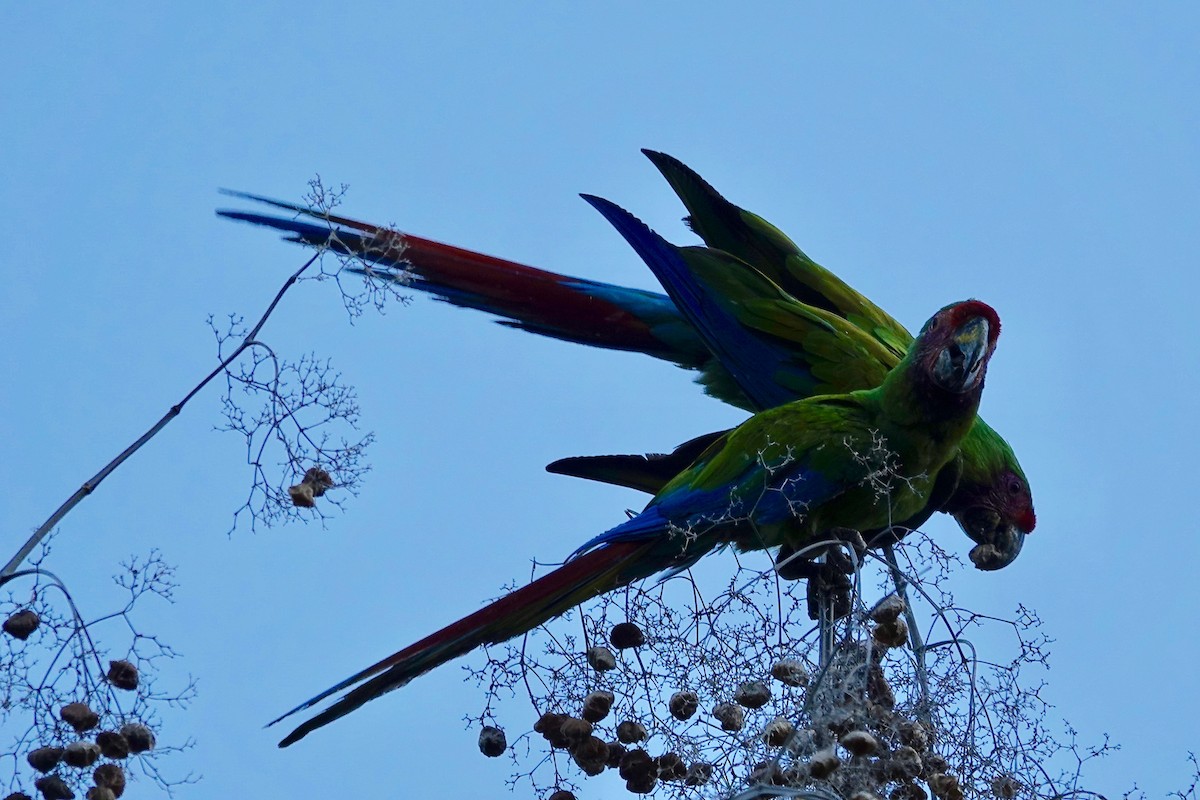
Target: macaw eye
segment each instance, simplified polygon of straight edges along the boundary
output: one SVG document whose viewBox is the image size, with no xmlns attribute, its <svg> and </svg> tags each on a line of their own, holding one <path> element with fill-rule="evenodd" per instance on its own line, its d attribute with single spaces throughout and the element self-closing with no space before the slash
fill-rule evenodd
<svg viewBox="0 0 1200 800">
<path fill-rule="evenodd" d="M 1019 478 L 1013 477 L 1008 481 L 1008 491 L 1010 495 L 1017 495 L 1021 493 L 1023 489 L 1023 485 Z"/>
</svg>

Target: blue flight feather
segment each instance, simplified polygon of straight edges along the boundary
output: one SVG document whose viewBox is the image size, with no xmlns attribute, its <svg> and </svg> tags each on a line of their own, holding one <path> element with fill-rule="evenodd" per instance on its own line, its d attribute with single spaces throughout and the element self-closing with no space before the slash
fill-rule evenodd
<svg viewBox="0 0 1200 800">
<path fill-rule="evenodd" d="M 738 385 L 759 408 L 770 408 L 795 399 L 794 393 L 780 386 L 773 377 L 786 361 L 785 353 L 753 335 L 700 284 L 677 248 L 624 209 L 602 198 L 584 194 L 583 198 L 599 211 L 622 235 L 655 274 L 679 309 L 694 326 L 710 349 L 733 375 Z"/>
</svg>

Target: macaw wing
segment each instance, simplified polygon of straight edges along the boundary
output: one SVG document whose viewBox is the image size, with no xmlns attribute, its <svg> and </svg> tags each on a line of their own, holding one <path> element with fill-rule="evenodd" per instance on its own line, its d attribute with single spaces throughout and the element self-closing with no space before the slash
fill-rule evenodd
<svg viewBox="0 0 1200 800">
<path fill-rule="evenodd" d="M 696 291 L 704 293 L 729 319 L 722 321 L 722 329 L 736 323 L 779 351 L 779 368 L 774 376 L 776 384 L 792 393 L 787 400 L 822 394 L 838 394 L 878 386 L 889 370 L 899 363 L 900 357 L 848 320 L 826 311 L 799 302 L 754 268 L 722 251 L 689 247 L 678 249 L 691 274 L 675 273 L 674 280 L 693 282 Z M 759 351 L 752 349 L 732 351 L 731 358 L 742 362 L 737 369 L 727 363 L 726 367 L 736 376 L 756 367 L 753 362 Z M 721 335 L 719 330 L 708 331 L 694 321 L 702 335 Z"/>
<path fill-rule="evenodd" d="M 764 219 L 730 202 L 696 172 L 677 159 L 665 153 L 645 149 L 641 150 L 666 179 L 687 209 L 689 215 L 685 219 L 690 228 L 710 247 L 731 253 L 752 264 L 780 265 L 788 256 L 805 254 L 786 234 Z M 796 295 L 801 301 L 817 307 L 825 307 L 826 301 L 819 292 L 806 289 L 804 295 Z M 770 276 L 771 266 L 763 270 Z"/>
<path fill-rule="evenodd" d="M 861 438 L 864 432 L 856 423 L 857 401 L 839 396 L 793 403 L 759 414 L 713 442 L 694 463 L 664 486 L 639 515 L 590 540 L 576 551 L 576 555 L 609 543 L 659 540 L 679 550 L 674 567 L 688 566 L 708 551 L 740 538 L 747 527 L 774 525 L 810 514 L 863 480 L 863 466 L 852 459 L 848 448 L 826 446 L 832 443 L 841 444 L 844 436 Z"/>
<path fill-rule="evenodd" d="M 622 234 L 654 272 L 676 304 L 745 393 L 760 408 L 770 408 L 807 396 L 844 392 L 877 386 L 898 359 L 869 335 L 839 316 L 803 304 L 791 297 L 755 269 L 723 251 L 701 248 L 676 248 L 621 208 L 600 198 L 585 196 Z"/>
<path fill-rule="evenodd" d="M 791 296 L 810 306 L 830 312 L 855 324 L 902 358 L 913 338 L 903 325 L 831 272 L 814 261 L 776 227 L 757 215 L 731 203 L 695 172 L 680 161 L 664 153 L 642 150 L 668 181 L 689 212 L 688 223 L 707 246 L 728 252 L 754 266 Z"/>
</svg>

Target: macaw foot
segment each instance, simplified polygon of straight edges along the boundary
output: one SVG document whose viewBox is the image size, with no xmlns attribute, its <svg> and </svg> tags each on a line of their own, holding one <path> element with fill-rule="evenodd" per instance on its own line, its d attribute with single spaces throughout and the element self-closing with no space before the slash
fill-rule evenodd
<svg viewBox="0 0 1200 800">
<path fill-rule="evenodd" d="M 786 544 L 781 546 L 776 557 L 776 572 L 786 580 L 810 579 L 818 575 L 821 565 L 816 561 L 824 555 L 826 565 L 845 575 L 853 574 L 856 568 L 855 561 L 860 564 L 868 546 L 862 536 L 857 530 L 841 527 L 830 529 L 828 537 L 845 543 L 857 556 L 853 560 L 844 548 L 833 546 L 807 553 L 802 557 L 795 556 L 796 548 Z"/>
<path fill-rule="evenodd" d="M 816 574 L 808 579 L 807 594 L 807 606 L 810 619 L 815 620 L 821 619 L 823 607 L 831 620 L 841 619 L 852 611 L 852 584 L 848 575 L 835 565 L 827 563 L 814 563 Z"/>
<path fill-rule="evenodd" d="M 812 579 L 818 574 L 819 564 L 812 559 L 796 555 L 796 550 L 788 545 L 782 545 L 778 551 L 775 561 L 777 575 L 786 580 Z"/>
</svg>

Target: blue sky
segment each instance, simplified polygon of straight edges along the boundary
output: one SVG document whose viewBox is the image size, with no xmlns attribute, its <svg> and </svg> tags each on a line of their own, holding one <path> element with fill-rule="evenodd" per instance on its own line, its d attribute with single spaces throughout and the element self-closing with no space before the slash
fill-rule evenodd
<svg viewBox="0 0 1200 800">
<path fill-rule="evenodd" d="M 312 175 L 351 186 L 344 213 L 560 272 L 653 289 L 653 278 L 577 192 L 609 196 L 676 241 L 688 240 L 674 196 L 637 150 L 648 146 L 682 157 L 729 197 L 778 223 L 809 253 L 914 328 L 945 302 L 974 295 L 996 306 L 1005 325 L 982 410 L 1016 447 L 1034 488 L 1040 525 L 1016 565 L 1002 573 L 961 575 L 962 602 L 1002 616 L 1020 602 L 1039 610 L 1056 641 L 1046 696 L 1088 741 L 1108 732 L 1124 749 L 1093 769 L 1093 787 L 1118 794 L 1134 781 L 1156 796 L 1186 784 L 1185 751 L 1195 747 L 1195 564 L 1200 553 L 1193 510 L 1198 368 L 1194 300 L 1200 202 L 1199 16 L 1190 4 L 757 5 L 736 10 L 693 3 L 351 5 L 211 3 L 10 8 L 0 40 L 0 229 L 4 236 L 3 481 L 5 541 L 15 541 L 179 398 L 214 361 L 206 314 L 257 313 L 303 254 L 266 233 L 216 219 L 219 185 L 296 199 Z M 290 295 L 264 336 L 282 350 L 326 354 L 359 390 L 366 426 L 378 435 L 364 494 L 330 523 L 225 536 L 248 477 L 237 439 L 215 433 L 219 396 L 211 390 L 62 524 L 54 567 L 81 596 L 103 607 L 116 561 L 156 546 L 180 568 L 176 605 L 148 610 L 144 624 L 177 645 L 202 694 L 187 713 L 170 715 L 160 740 L 198 740 L 164 769 L 205 775 L 184 797 L 330 792 L 386 795 L 497 793 L 509 765 L 481 758 L 461 721 L 481 700 L 450 666 L 283 753 L 260 724 L 331 681 L 459 616 L 528 570 L 529 558 L 553 559 L 617 521 L 638 495 L 545 474 L 542 465 L 567 454 L 661 449 L 743 417 L 700 393 L 684 372 L 640 356 L 592 351 L 507 330 L 425 299 L 349 326 L 331 287 L 311 284 Z M 423 762 L 436 756 L 453 770 L 406 770 L 396 750 Z M 953 527 L 940 520 L 929 529 L 961 547 Z"/>
</svg>

